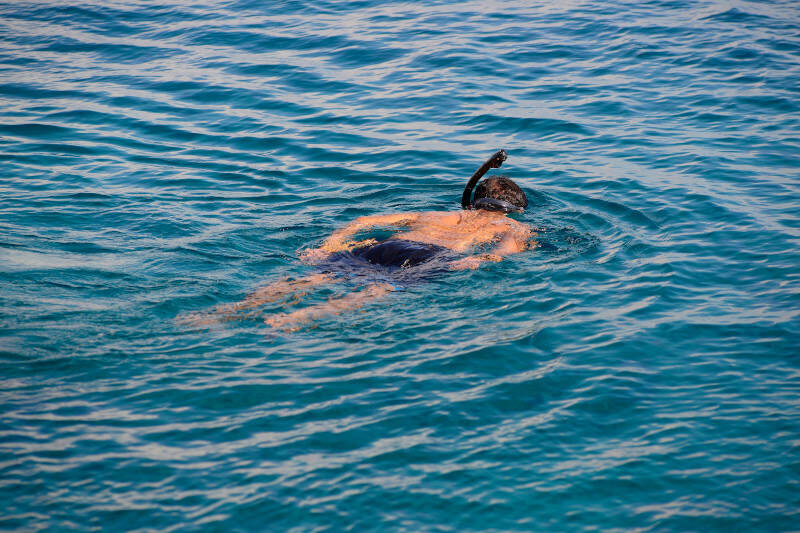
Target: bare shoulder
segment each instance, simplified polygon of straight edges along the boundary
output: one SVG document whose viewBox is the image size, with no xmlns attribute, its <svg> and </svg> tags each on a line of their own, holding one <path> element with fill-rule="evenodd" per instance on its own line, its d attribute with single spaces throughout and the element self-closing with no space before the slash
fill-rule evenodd
<svg viewBox="0 0 800 533">
<path fill-rule="evenodd" d="M 522 238 L 526 238 L 535 235 L 535 232 L 533 227 L 525 223 L 522 223 L 508 217 L 506 220 L 509 232 L 517 236 Z"/>
<path fill-rule="evenodd" d="M 519 230 L 532 231 L 532 227 L 528 224 L 517 221 L 511 218 L 506 218 L 506 221 L 509 227 L 515 230 Z"/>
</svg>

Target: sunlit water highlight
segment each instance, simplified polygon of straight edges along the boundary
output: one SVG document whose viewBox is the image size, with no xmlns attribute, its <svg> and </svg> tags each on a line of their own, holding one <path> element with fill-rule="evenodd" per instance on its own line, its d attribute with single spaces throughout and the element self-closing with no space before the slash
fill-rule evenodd
<svg viewBox="0 0 800 533">
<path fill-rule="evenodd" d="M 0 15 L 0 528 L 71 530 L 441 530 L 793 530 L 800 506 L 800 247 L 800 14 L 795 2 L 308 2 L 3 2 Z M 310 273 L 295 254 L 359 214 L 457 208 L 463 182 L 486 157 L 501 146 L 510 152 L 502 171 L 527 188 L 532 207 L 522 220 L 541 228 L 542 248 L 476 271 L 453 273 L 407 287 L 375 304 L 290 334 L 274 334 L 257 318 L 210 329 L 187 329 L 176 317 L 238 300 L 266 281 Z M 276 303 L 261 310 L 265 315 L 285 310 Z"/>
</svg>

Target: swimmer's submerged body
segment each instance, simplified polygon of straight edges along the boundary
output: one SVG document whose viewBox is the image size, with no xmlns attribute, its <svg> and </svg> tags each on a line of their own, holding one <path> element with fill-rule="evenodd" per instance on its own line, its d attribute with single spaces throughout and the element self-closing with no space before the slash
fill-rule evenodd
<svg viewBox="0 0 800 533">
<path fill-rule="evenodd" d="M 498 168 L 505 159 L 505 152 L 501 150 L 494 155 L 475 173 L 466 187 L 462 201 L 465 210 L 454 212 L 441 211 L 377 215 L 360 217 L 333 233 L 318 247 L 305 250 L 299 255 L 302 261 L 318 268 L 319 272 L 296 280 L 281 280 L 258 289 L 241 302 L 219 307 L 208 320 L 192 320 L 201 323 L 235 318 L 250 313 L 259 306 L 293 296 L 297 302 L 311 289 L 336 282 L 354 271 L 371 270 L 380 275 L 359 277 L 366 280 L 361 290 L 330 299 L 325 302 L 291 312 L 272 315 L 264 319 L 267 325 L 286 330 L 294 330 L 317 319 L 358 308 L 393 291 L 397 280 L 448 270 L 474 269 L 487 262 L 497 262 L 508 256 L 537 246 L 532 239 L 535 235 L 531 227 L 507 217 L 509 211 L 522 211 L 527 205 L 527 199 L 521 189 L 506 178 L 490 178 L 481 183 L 475 193 L 477 203 L 473 204 L 469 197 L 475 184 L 489 168 Z M 351 239 L 359 232 L 377 228 L 392 228 L 399 230 L 389 238 L 380 242 L 373 239 L 357 241 Z M 487 253 L 470 254 L 475 248 L 490 245 Z"/>
</svg>

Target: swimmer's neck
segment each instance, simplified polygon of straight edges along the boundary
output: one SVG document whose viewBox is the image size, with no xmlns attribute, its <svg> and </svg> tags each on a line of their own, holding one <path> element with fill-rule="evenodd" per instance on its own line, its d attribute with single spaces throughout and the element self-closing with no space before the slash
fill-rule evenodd
<svg viewBox="0 0 800 533">
<path fill-rule="evenodd" d="M 481 220 L 492 221 L 497 220 L 503 218 L 507 218 L 507 214 L 503 212 L 499 211 L 491 211 L 483 209 L 476 209 L 469 212 L 474 213 L 474 218 Z"/>
</svg>

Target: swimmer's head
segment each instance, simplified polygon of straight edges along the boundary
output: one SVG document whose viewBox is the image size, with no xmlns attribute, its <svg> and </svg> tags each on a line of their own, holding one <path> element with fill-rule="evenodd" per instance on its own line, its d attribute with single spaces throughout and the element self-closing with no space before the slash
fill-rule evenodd
<svg viewBox="0 0 800 533">
<path fill-rule="evenodd" d="M 499 150 L 488 159 L 473 175 L 468 182 L 462 195 L 462 208 L 467 209 L 474 208 L 507 213 L 514 212 L 522 212 L 527 207 L 528 203 L 525 193 L 511 180 L 505 177 L 495 177 L 489 178 L 478 184 L 479 179 L 491 168 L 499 168 L 507 158 L 506 150 Z M 478 183 L 474 198 L 472 202 L 472 190 Z"/>
<path fill-rule="evenodd" d="M 488 178 L 480 182 L 475 189 L 474 201 L 473 206 L 479 209 L 488 209 L 488 210 L 509 212 L 514 211 L 522 211 L 527 208 L 528 204 L 527 198 L 523 190 L 509 178 L 502 176 Z"/>
</svg>

